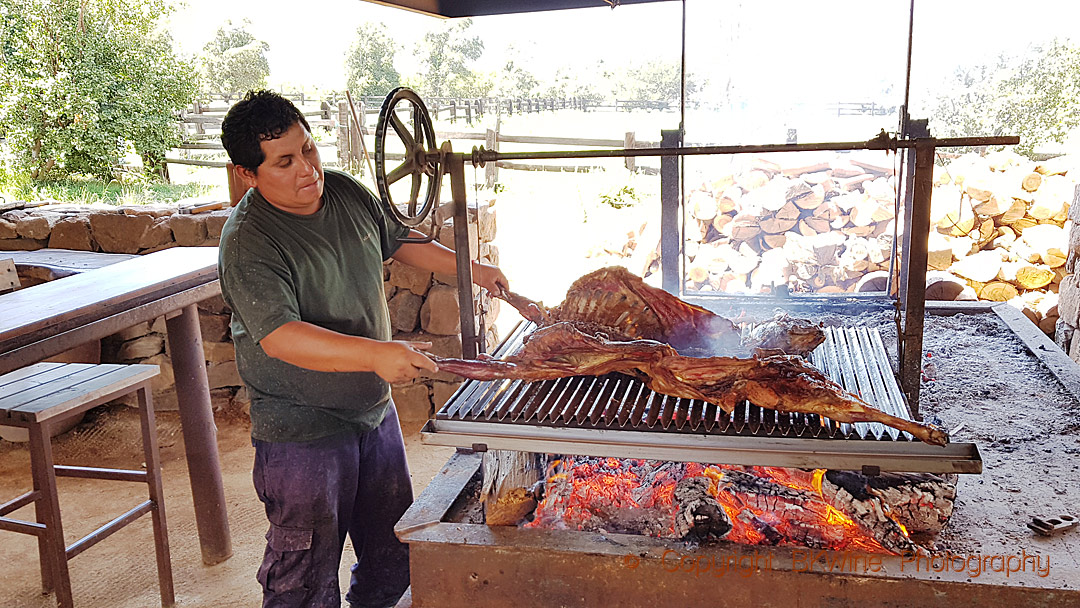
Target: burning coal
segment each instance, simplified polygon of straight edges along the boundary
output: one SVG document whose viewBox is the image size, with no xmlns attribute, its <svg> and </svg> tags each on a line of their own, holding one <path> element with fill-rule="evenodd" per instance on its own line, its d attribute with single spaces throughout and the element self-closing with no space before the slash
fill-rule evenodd
<svg viewBox="0 0 1080 608">
<path fill-rule="evenodd" d="M 826 481 L 826 471 L 670 462 L 635 459 L 567 457 L 548 463 L 545 494 L 527 528 L 552 529 L 601 530 L 679 539 L 720 539 L 747 545 L 788 546 L 906 555 L 925 553 L 883 502 L 872 495 L 857 501 L 837 501 L 837 496 L 851 496 Z"/>
</svg>

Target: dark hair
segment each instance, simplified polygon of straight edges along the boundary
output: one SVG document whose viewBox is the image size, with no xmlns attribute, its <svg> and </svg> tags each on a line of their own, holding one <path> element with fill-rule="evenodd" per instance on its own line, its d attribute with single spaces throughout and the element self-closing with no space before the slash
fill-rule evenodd
<svg viewBox="0 0 1080 608">
<path fill-rule="evenodd" d="M 221 141 L 234 165 L 241 166 L 255 172 L 266 158 L 259 144 L 263 141 L 277 139 L 298 122 L 310 133 L 310 128 L 305 118 L 292 102 L 278 94 L 268 90 L 248 91 L 243 99 L 231 108 L 224 119 L 222 125 Z"/>
</svg>

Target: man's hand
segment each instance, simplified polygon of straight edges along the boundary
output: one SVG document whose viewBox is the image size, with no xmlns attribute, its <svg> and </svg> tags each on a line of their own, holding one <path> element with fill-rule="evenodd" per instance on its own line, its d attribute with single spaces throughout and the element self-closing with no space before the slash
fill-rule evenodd
<svg viewBox="0 0 1080 608">
<path fill-rule="evenodd" d="M 399 341 L 379 342 L 379 352 L 374 362 L 374 372 L 389 383 L 401 383 L 410 381 L 418 377 L 422 369 L 433 373 L 438 372 L 438 366 L 429 358 L 419 351 L 431 348 L 431 342 Z"/>
<path fill-rule="evenodd" d="M 478 285 L 487 289 L 491 294 L 496 296 L 500 295 L 505 291 L 509 290 L 509 282 L 503 273 L 497 266 L 480 263 L 474 263 L 473 268 L 473 281 Z"/>
</svg>

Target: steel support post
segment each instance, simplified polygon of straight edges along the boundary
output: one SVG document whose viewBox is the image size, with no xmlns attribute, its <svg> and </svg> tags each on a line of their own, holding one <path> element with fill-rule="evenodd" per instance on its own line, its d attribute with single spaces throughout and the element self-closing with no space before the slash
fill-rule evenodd
<svg viewBox="0 0 1080 608">
<path fill-rule="evenodd" d="M 907 275 L 901 290 L 902 333 L 898 336 L 901 350 L 900 370 L 901 374 L 900 381 L 913 416 L 920 421 L 919 402 L 921 377 L 928 247 L 928 238 L 930 227 L 930 208 L 933 186 L 933 170 L 936 141 L 928 138 L 915 140 L 915 171 L 910 208 L 910 220 L 904 238 L 904 252 Z"/>
<path fill-rule="evenodd" d="M 679 175 L 679 164 L 680 160 L 678 156 L 662 156 L 661 161 L 661 223 L 660 234 L 662 285 L 664 290 L 676 295 L 680 294 L 682 281 L 679 261 L 681 248 L 679 220 L 680 210 Z M 681 144 L 681 132 L 677 130 L 662 130 L 661 148 L 678 148 Z"/>
</svg>

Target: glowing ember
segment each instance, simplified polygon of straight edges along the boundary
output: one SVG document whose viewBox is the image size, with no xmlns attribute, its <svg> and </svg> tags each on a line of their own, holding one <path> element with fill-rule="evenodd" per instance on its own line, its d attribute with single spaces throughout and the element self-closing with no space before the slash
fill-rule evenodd
<svg viewBox="0 0 1080 608">
<path fill-rule="evenodd" d="M 663 462 L 634 459 L 569 457 L 549 463 L 544 498 L 536 508 L 533 519 L 525 528 L 596 530 L 643 534 L 666 538 L 683 538 L 691 535 L 704 536 L 701 530 L 723 531 L 722 540 L 753 545 L 783 545 L 883 553 L 896 553 L 895 542 L 887 548 L 859 523 L 830 504 L 821 489 L 825 470 L 806 471 L 797 469 Z M 910 546 L 906 529 L 886 511 L 884 515 L 892 520 L 894 533 Z M 703 513 L 727 522 L 702 527 Z"/>
</svg>

